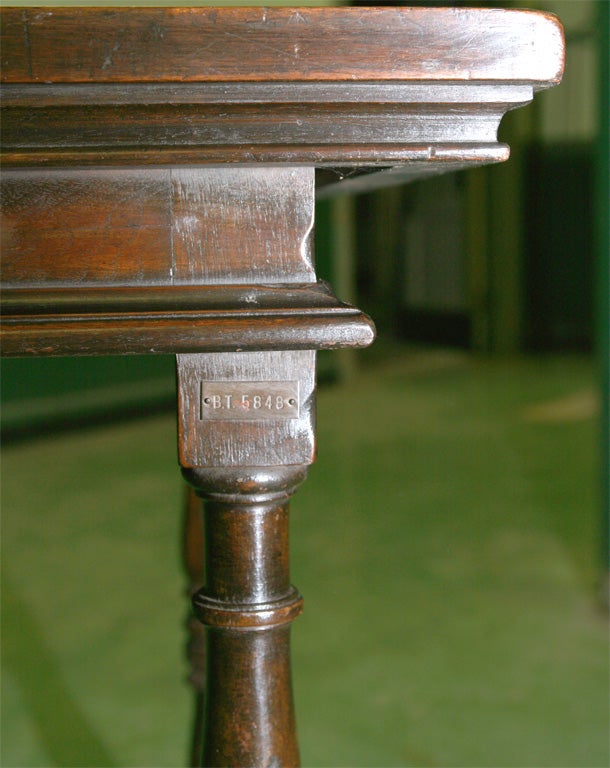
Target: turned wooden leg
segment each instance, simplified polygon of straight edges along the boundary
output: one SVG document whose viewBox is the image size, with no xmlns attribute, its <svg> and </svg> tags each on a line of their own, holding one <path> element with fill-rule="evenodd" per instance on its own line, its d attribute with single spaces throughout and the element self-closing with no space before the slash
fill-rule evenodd
<svg viewBox="0 0 610 768">
<path fill-rule="evenodd" d="M 290 624 L 302 611 L 302 598 L 290 583 L 289 563 L 288 501 L 305 476 L 314 455 L 314 412 L 315 352 L 307 351 L 182 355 L 178 357 L 180 459 L 185 477 L 204 501 L 204 586 L 193 596 L 196 615 L 207 628 L 207 667 L 205 677 L 203 766 L 251 766 L 275 768 L 299 766 L 290 669 Z"/>
<path fill-rule="evenodd" d="M 205 742 L 204 765 L 243 765 L 251 759 L 258 765 L 299 765 L 290 670 L 289 623 L 301 612 L 302 598 L 290 584 L 288 554 L 288 499 L 305 475 L 306 468 L 290 467 L 278 471 L 256 470 L 233 472 L 214 470 L 189 472 L 188 476 L 205 502 L 205 538 L 202 529 L 201 502 L 192 488 L 186 499 L 183 545 L 185 562 L 196 615 L 189 619 L 188 657 L 191 664 L 189 679 L 195 690 L 195 702 L 190 764 L 199 767 Z M 206 682 L 204 625 L 209 626 L 209 694 L 215 705 L 204 710 L 204 691 Z"/>
<path fill-rule="evenodd" d="M 203 766 L 295 766 L 299 764 L 290 669 L 290 624 L 302 611 L 302 598 L 290 584 L 288 537 L 288 499 L 305 476 L 307 467 L 298 467 L 194 470 L 186 474 L 205 501 L 205 586 L 193 597 L 196 615 L 208 629 L 208 666 L 204 713 L 204 743 Z"/>
<path fill-rule="evenodd" d="M 191 738 L 189 766 L 195 768 L 200 765 L 203 743 L 203 697 L 205 685 L 206 651 L 204 628 L 194 615 L 190 606 L 186 622 L 188 635 L 187 646 L 187 656 L 190 667 L 188 680 L 195 691 L 193 719 Z M 183 561 L 188 581 L 187 591 L 190 599 L 200 589 L 204 581 L 204 555 L 202 505 L 193 488 L 187 487 L 185 496 L 182 538 L 182 549 Z"/>
</svg>

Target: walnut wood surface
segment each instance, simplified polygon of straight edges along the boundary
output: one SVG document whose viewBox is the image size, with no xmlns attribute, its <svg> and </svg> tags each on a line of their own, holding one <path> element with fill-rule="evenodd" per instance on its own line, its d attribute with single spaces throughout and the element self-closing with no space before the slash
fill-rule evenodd
<svg viewBox="0 0 610 768">
<path fill-rule="evenodd" d="M 292 280 L 303 283 L 316 281 L 311 261 L 311 237 L 313 225 L 314 169 L 250 167 L 246 170 L 226 167 L 207 169 L 179 168 L 172 169 L 4 170 L 2 174 L 2 282 L 5 287 L 167 286 L 224 283 L 278 283 L 277 267 L 289 266 Z"/>
<path fill-rule="evenodd" d="M 288 501 L 306 474 L 307 466 L 284 466 L 264 470 L 241 467 L 235 470 L 220 468 L 190 470 L 184 473 L 205 501 L 205 585 L 194 597 L 195 612 L 208 629 L 208 660 L 205 702 L 203 766 L 257 766 L 272 768 L 299 766 L 290 665 L 289 623 L 302 611 L 302 598 L 290 584 L 288 535 Z"/>
<path fill-rule="evenodd" d="M 194 691 L 195 702 L 191 732 L 188 766 L 200 766 L 203 744 L 204 693 L 206 678 L 206 644 L 205 628 L 190 609 L 185 622 L 188 635 L 186 650 L 186 654 L 190 669 L 188 679 Z M 187 593 L 191 598 L 204 584 L 204 539 L 201 501 L 196 495 L 193 488 L 187 486 L 185 496 L 182 533 L 182 559 L 185 573 L 187 577 Z"/>
<path fill-rule="evenodd" d="M 331 9 L 327 8 L 141 8 L 137 9 L 87 8 L 8 8 L 3 11 L 4 31 L 2 43 L 3 81 L 16 83 L 57 82 L 173 82 L 196 81 L 219 82 L 296 80 L 309 81 L 332 80 L 457 80 L 528 81 L 542 84 L 559 79 L 562 65 L 562 31 L 554 16 L 537 13 L 491 9 L 410 8 Z"/>
<path fill-rule="evenodd" d="M 3 162 L 5 166 L 58 165 L 145 165 L 277 162 L 322 166 L 343 165 L 376 165 L 414 160 L 491 162 L 503 159 L 504 148 L 496 143 L 497 128 L 506 110 L 528 103 L 533 98 L 533 84 L 445 83 L 410 84 L 402 83 L 275 83 L 209 83 L 158 85 L 57 85 L 3 86 Z"/>
<path fill-rule="evenodd" d="M 279 287 L 241 286 L 190 288 L 66 289 L 13 289 L 1 293 L 2 344 L 4 356 L 53 355 L 82 355 L 248 351 L 282 349 L 326 349 L 369 346 L 375 335 L 373 322 L 359 310 L 336 299 L 325 283 Z"/>
<path fill-rule="evenodd" d="M 52 171 L 9 171 L 3 177 L 2 240 L 2 346 L 4 355 L 70 355 L 209 352 L 284 349 L 315 349 L 370 345 L 374 335 L 373 323 L 360 312 L 336 299 L 327 285 L 315 284 L 311 240 L 314 201 L 313 168 L 229 168 L 213 169 Z"/>
<path fill-rule="evenodd" d="M 534 91 L 559 81 L 563 67 L 562 26 L 550 15 L 490 9 L 406 8 L 348 9 L 211 9 L 201 8 L 49 9 L 4 9 L 2 159 L 5 166 L 187 165 L 229 163 L 282 163 L 327 166 L 381 166 L 415 162 L 423 175 L 438 163 L 439 170 L 507 159 L 507 148 L 495 140 L 498 125 L 505 111 L 530 101 Z"/>
<path fill-rule="evenodd" d="M 183 468 L 212 467 L 272 467 L 281 464 L 298 465 L 311 464 L 315 456 L 315 351 L 277 351 L 271 352 L 216 353 L 193 355 L 178 355 L 178 427 L 180 464 Z M 288 419 L 248 421 L 238 420 L 220 420 L 208 421 L 201 418 L 200 384 L 207 381 L 242 382 L 246 393 L 250 382 L 298 382 L 300 409 L 298 418 Z"/>
</svg>

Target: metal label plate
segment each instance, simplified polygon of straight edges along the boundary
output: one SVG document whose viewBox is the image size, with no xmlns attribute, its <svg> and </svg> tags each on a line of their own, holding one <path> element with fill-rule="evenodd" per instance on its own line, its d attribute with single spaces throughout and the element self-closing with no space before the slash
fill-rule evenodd
<svg viewBox="0 0 610 768">
<path fill-rule="evenodd" d="M 200 381 L 199 420 L 226 420 L 239 421 L 299 419 L 299 381 L 266 382 Z"/>
</svg>

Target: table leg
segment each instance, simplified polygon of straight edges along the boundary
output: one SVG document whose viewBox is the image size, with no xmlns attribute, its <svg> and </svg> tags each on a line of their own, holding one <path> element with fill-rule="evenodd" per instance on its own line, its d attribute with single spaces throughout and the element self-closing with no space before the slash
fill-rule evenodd
<svg viewBox="0 0 610 768">
<path fill-rule="evenodd" d="M 216 766 L 294 766 L 299 764 L 290 676 L 289 624 L 301 611 L 302 599 L 290 585 L 288 565 L 288 502 L 314 459 L 315 376 L 316 348 L 368 345 L 375 335 L 370 321 L 357 310 L 338 301 L 324 284 L 316 283 L 311 247 L 314 205 L 312 168 L 227 168 L 205 171 L 191 170 L 173 174 L 173 249 L 177 272 L 209 287 L 208 315 L 219 327 L 203 352 L 177 355 L 179 460 L 188 481 L 205 501 L 204 587 L 194 597 L 196 613 L 207 629 L 204 704 L 204 764 Z"/>
<path fill-rule="evenodd" d="M 302 611 L 302 598 L 290 584 L 288 542 L 288 500 L 306 473 L 306 467 L 198 470 L 187 474 L 205 501 L 205 586 L 194 595 L 196 616 L 207 626 L 207 650 L 208 658 L 204 713 L 204 766 L 295 766 L 299 764 L 291 681 L 289 635 L 291 622 Z"/>
<path fill-rule="evenodd" d="M 288 585 L 287 499 L 298 481 L 291 466 L 307 465 L 313 458 L 312 412 L 314 352 L 233 353 L 178 356 L 181 463 L 195 489 L 206 501 L 205 536 L 201 527 L 201 512 L 188 500 L 184 557 L 191 593 L 205 581 L 205 587 L 195 598 L 198 616 L 207 627 L 207 650 L 203 627 L 194 617 L 189 626 L 190 680 L 195 689 L 195 718 L 192 742 L 192 764 L 200 764 L 202 731 L 205 727 L 205 765 L 296 765 L 298 760 L 290 684 L 288 622 L 299 612 L 301 601 Z M 207 285 L 314 283 L 315 277 L 311 253 L 314 168 L 230 168 L 190 169 L 172 172 L 172 243 L 175 280 Z M 226 383 L 240 391 L 223 394 L 239 404 L 242 398 L 264 398 L 250 403 L 261 419 L 251 420 L 244 410 L 206 408 L 201 394 L 202 381 L 219 384 L 211 399 L 219 398 Z M 288 398 L 282 389 L 298 386 L 299 408 L 277 409 Z M 258 298 L 245 292 L 246 308 L 258 308 Z M 272 574 L 264 564 L 277 561 Z M 248 476 L 251 487 L 239 480 Z"/>
<path fill-rule="evenodd" d="M 290 670 L 290 624 L 302 611 L 302 598 L 290 584 L 289 559 L 288 503 L 314 458 L 314 410 L 315 352 L 309 351 L 180 354 L 178 365 L 180 459 L 186 479 L 204 501 L 204 586 L 193 596 L 196 615 L 207 628 L 207 667 L 205 677 L 203 766 L 251 766 L 275 768 L 299 765 Z"/>
<path fill-rule="evenodd" d="M 188 679 L 194 691 L 194 704 L 189 763 L 190 768 L 199 767 L 203 746 L 203 697 L 205 685 L 206 649 L 204 628 L 194 615 L 189 601 L 189 607 L 186 625 L 188 635 L 187 646 L 187 657 L 190 667 Z M 182 552 L 184 566 L 188 581 L 187 592 L 190 598 L 202 587 L 204 580 L 204 563 L 203 524 L 201 502 L 192 487 L 187 487 L 184 502 L 184 511 L 182 537 Z"/>
</svg>

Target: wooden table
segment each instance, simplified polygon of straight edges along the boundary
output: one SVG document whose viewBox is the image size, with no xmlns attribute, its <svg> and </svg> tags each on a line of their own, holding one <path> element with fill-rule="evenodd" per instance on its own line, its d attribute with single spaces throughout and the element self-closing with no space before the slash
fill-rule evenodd
<svg viewBox="0 0 610 768">
<path fill-rule="evenodd" d="M 312 249 L 315 195 L 357 191 L 508 158 L 508 147 L 497 142 L 496 130 L 505 111 L 530 103 L 535 91 L 559 82 L 563 64 L 562 29 L 554 16 L 521 11 L 389 7 L 374 9 L 40 8 L 2 9 L 2 352 L 7 355 L 177 354 L 179 458 L 184 475 L 205 502 L 205 586 L 194 595 L 195 614 L 208 627 L 204 766 L 295 766 L 299 762 L 290 679 L 289 626 L 302 610 L 302 599 L 289 579 L 288 503 L 314 458 L 315 349 L 365 346 L 373 340 L 374 328 L 367 316 L 336 299 L 328 285 L 316 281 Z"/>
</svg>

